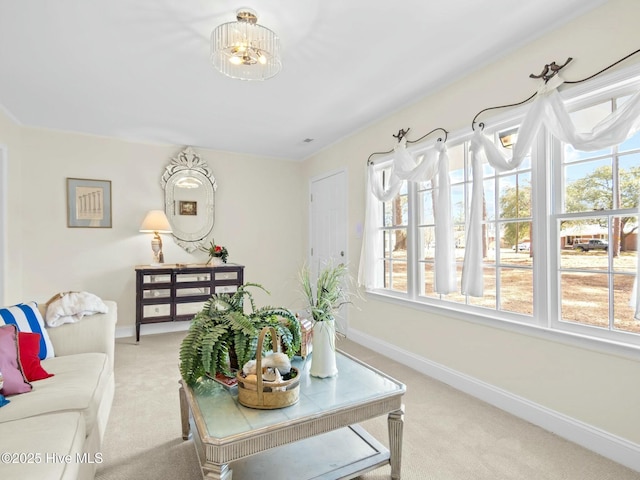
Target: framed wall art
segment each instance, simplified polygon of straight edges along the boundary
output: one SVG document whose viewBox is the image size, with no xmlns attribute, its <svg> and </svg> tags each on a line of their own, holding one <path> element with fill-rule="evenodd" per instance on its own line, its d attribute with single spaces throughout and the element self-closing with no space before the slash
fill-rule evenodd
<svg viewBox="0 0 640 480">
<path fill-rule="evenodd" d="M 197 215 L 197 201 L 179 201 L 179 211 L 180 215 L 193 215 L 193 216 Z"/>
<path fill-rule="evenodd" d="M 105 180 L 80 179 L 76 178 L 67 178 L 67 226 L 72 228 L 74 227 L 87 228 L 112 228 L 111 194 L 111 181 Z"/>
</svg>

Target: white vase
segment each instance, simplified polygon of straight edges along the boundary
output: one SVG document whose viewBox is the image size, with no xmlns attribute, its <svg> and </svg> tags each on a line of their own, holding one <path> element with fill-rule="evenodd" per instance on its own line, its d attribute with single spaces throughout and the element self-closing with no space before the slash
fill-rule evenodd
<svg viewBox="0 0 640 480">
<path fill-rule="evenodd" d="M 221 257 L 212 257 L 208 263 L 208 265 L 213 266 L 222 266 L 224 263 Z"/>
<path fill-rule="evenodd" d="M 317 377 L 324 378 L 334 376 L 338 373 L 336 365 L 335 342 L 335 319 L 328 321 L 322 321 L 314 323 L 313 332 L 313 340 L 312 338 L 313 347 L 311 357 L 311 362 L 310 375 Z"/>
</svg>

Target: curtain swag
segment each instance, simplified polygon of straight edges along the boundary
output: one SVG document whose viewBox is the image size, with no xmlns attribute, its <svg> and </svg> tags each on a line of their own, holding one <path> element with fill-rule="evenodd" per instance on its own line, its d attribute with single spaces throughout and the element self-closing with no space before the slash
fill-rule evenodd
<svg viewBox="0 0 640 480">
<path fill-rule="evenodd" d="M 380 202 L 388 202 L 398 194 L 403 180 L 414 182 L 432 181 L 436 194 L 434 200 L 435 234 L 435 283 L 434 288 L 437 293 L 446 294 L 456 291 L 453 224 L 451 216 L 449 170 L 449 161 L 445 143 L 438 141 L 424 153 L 422 161 L 418 163 L 412 154 L 406 149 L 406 139 L 402 138 L 394 149 L 388 181 L 385 189 L 382 180 L 382 169 L 372 166 L 368 168 L 366 195 L 365 223 L 358 279 L 360 285 L 370 288 L 380 287 L 376 283 L 382 276 L 382 263 L 378 253 L 383 251 L 382 237 L 377 227 L 377 222 L 382 214 Z"/>
<path fill-rule="evenodd" d="M 531 150 L 532 143 L 543 124 L 549 132 L 560 140 L 571 145 L 577 150 L 588 151 L 595 151 L 622 143 L 640 130 L 640 91 L 635 94 L 617 110 L 601 121 L 589 132 L 578 132 L 568 113 L 557 89 L 562 83 L 562 79 L 557 75 L 553 80 L 542 87 L 519 128 L 517 142 L 514 146 L 512 159 L 506 158 L 494 143 L 479 130 L 475 130 L 470 145 L 472 172 L 472 198 L 467 226 L 465 255 L 462 276 L 461 293 L 478 297 L 483 295 L 483 286 L 482 263 L 483 258 L 482 241 L 482 188 L 483 174 L 481 166 L 485 160 L 498 171 L 507 171 L 518 167 Z M 640 320 L 640 287 L 635 283 L 636 309 L 635 317 Z"/>
<path fill-rule="evenodd" d="M 462 272 L 461 293 L 477 297 L 483 296 L 483 262 L 482 229 L 483 181 L 482 165 L 485 160 L 498 171 L 507 171 L 517 168 L 529 153 L 540 128 L 544 126 L 553 136 L 579 150 L 586 151 L 595 151 L 622 143 L 640 130 L 640 91 L 635 94 L 617 110 L 601 121 L 590 132 L 578 132 L 568 113 L 557 89 L 564 81 L 556 74 L 552 79 L 541 86 L 531 106 L 519 128 L 517 141 L 513 148 L 512 158 L 507 158 L 481 129 L 476 129 L 470 142 L 470 154 L 472 174 L 472 191 L 470 209 L 467 216 L 465 255 Z M 386 186 L 382 183 L 382 170 L 372 165 L 367 169 L 366 207 L 361 256 L 358 279 L 359 284 L 368 288 L 381 288 L 377 283 L 382 277 L 383 263 L 379 253 L 383 251 L 382 236 L 377 226 L 382 214 L 380 202 L 388 202 L 398 194 L 403 180 L 414 182 L 432 181 L 435 190 L 434 201 L 435 233 L 435 292 L 441 294 L 447 294 L 456 291 L 453 223 L 451 215 L 448 154 L 444 142 L 439 141 L 425 152 L 422 161 L 418 163 L 411 152 L 406 149 L 406 138 L 402 138 L 395 147 Z M 635 319 L 640 319 L 640 258 L 632 300 L 635 307 Z"/>
</svg>

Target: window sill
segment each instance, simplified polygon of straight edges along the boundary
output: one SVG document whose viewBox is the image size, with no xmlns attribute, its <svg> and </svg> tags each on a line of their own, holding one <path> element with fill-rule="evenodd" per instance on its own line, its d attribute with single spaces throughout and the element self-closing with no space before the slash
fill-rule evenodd
<svg viewBox="0 0 640 480">
<path fill-rule="evenodd" d="M 498 318 L 477 312 L 471 312 L 445 306 L 440 306 L 414 301 L 383 291 L 376 291 L 370 290 L 365 293 L 373 299 L 402 306 L 416 310 L 449 317 L 454 319 L 500 329 L 524 335 L 596 352 L 615 356 L 640 362 L 640 346 L 633 345 L 596 337 L 520 322 L 515 320 Z"/>
</svg>

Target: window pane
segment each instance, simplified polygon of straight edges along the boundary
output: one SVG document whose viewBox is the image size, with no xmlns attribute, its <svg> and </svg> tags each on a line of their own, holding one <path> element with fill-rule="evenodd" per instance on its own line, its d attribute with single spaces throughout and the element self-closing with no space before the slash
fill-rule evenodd
<svg viewBox="0 0 640 480">
<path fill-rule="evenodd" d="M 435 227 L 420 227 L 421 249 L 421 259 L 429 259 L 433 260 L 435 252 Z"/>
<path fill-rule="evenodd" d="M 434 267 L 433 263 L 426 263 L 422 263 L 422 268 L 421 270 L 422 278 L 420 283 L 421 287 L 420 295 L 436 298 L 440 296 L 434 292 Z"/>
<path fill-rule="evenodd" d="M 483 270 L 484 284 L 484 297 L 469 297 L 469 304 L 494 309 L 496 309 L 496 272 L 495 268 L 486 268 Z"/>
<path fill-rule="evenodd" d="M 465 216 L 464 193 L 464 185 L 459 185 L 457 186 L 451 186 L 451 206 L 453 219 L 455 223 L 465 224 Z"/>
<path fill-rule="evenodd" d="M 614 328 L 620 330 L 629 332 L 640 333 L 640 321 L 633 319 L 635 306 L 630 304 L 635 277 L 631 275 L 614 275 Z"/>
<path fill-rule="evenodd" d="M 529 173 L 507 176 L 499 178 L 500 204 L 500 217 L 509 219 L 524 218 L 530 217 L 531 213 L 531 178 Z"/>
<path fill-rule="evenodd" d="M 393 259 L 401 259 L 406 261 L 407 257 L 406 245 L 407 237 L 406 229 L 395 229 L 391 230 L 388 230 L 384 232 L 385 251 L 387 256 Z"/>
<path fill-rule="evenodd" d="M 495 220 L 496 216 L 495 199 L 495 179 L 492 179 L 483 181 L 483 192 L 484 190 L 483 199 L 483 219 L 488 220 Z"/>
<path fill-rule="evenodd" d="M 525 314 L 533 315 L 533 275 L 532 270 L 501 268 L 500 310 L 502 310 Z"/>
<path fill-rule="evenodd" d="M 406 195 L 398 195 L 393 200 L 384 203 L 384 226 L 407 225 L 408 219 L 408 204 Z"/>
<path fill-rule="evenodd" d="M 589 132 L 602 120 L 612 113 L 612 104 L 610 100 L 602 103 L 583 109 L 577 111 L 570 114 L 571 119 L 575 126 L 577 132 Z M 564 158 L 566 162 L 570 162 L 584 158 L 593 158 L 597 156 L 605 155 L 611 152 L 611 147 L 597 152 L 579 152 L 569 145 L 565 145 L 565 153 Z"/>
<path fill-rule="evenodd" d="M 609 324 L 609 301 L 608 276 L 604 274 L 580 273 L 562 273 L 561 278 L 561 316 L 562 320 L 588 325 L 598 326 L 608 328 Z"/>
<path fill-rule="evenodd" d="M 447 149 L 449 159 L 450 171 L 449 175 L 451 184 L 464 182 L 465 178 L 464 174 L 465 162 L 465 152 L 466 144 L 463 143 Z"/>
<path fill-rule="evenodd" d="M 407 270 L 405 261 L 392 261 L 386 260 L 384 263 L 384 288 L 390 289 L 405 293 L 407 292 L 407 276 L 406 274 Z"/>
<path fill-rule="evenodd" d="M 608 217 L 592 217 L 579 220 L 573 220 L 562 222 L 561 236 L 565 238 L 564 242 L 568 248 L 562 248 L 561 240 L 561 269 L 608 270 L 609 261 L 608 248 Z"/>
<path fill-rule="evenodd" d="M 634 208 L 638 206 L 638 196 L 640 193 L 640 154 L 634 154 L 622 155 L 619 160 L 620 190 L 620 208 Z M 640 139 L 640 134 L 636 136 Z"/>
<path fill-rule="evenodd" d="M 435 222 L 433 214 L 433 190 L 428 190 L 418 192 L 419 210 L 419 224 L 434 224 Z"/>
<path fill-rule="evenodd" d="M 529 257 L 531 250 L 530 232 L 531 226 L 531 222 L 509 222 L 502 224 L 501 231 L 502 236 L 501 247 L 503 252 L 502 261 L 504 262 L 509 259 L 513 260 L 518 259 L 517 262 L 520 263 L 522 257 Z"/>
<path fill-rule="evenodd" d="M 621 272 L 636 273 L 637 265 L 638 231 L 638 216 L 629 216 L 631 217 L 613 218 L 614 232 L 614 238 L 615 236 L 617 221 L 620 225 L 619 229 L 620 233 L 619 236 L 620 238 L 618 255 L 613 256 L 614 271 L 618 273 Z M 612 249 L 616 246 L 613 244 Z"/>
<path fill-rule="evenodd" d="M 611 209 L 613 205 L 613 184 L 611 158 L 586 162 L 566 166 L 564 170 L 565 188 L 565 213 Z"/>
</svg>

